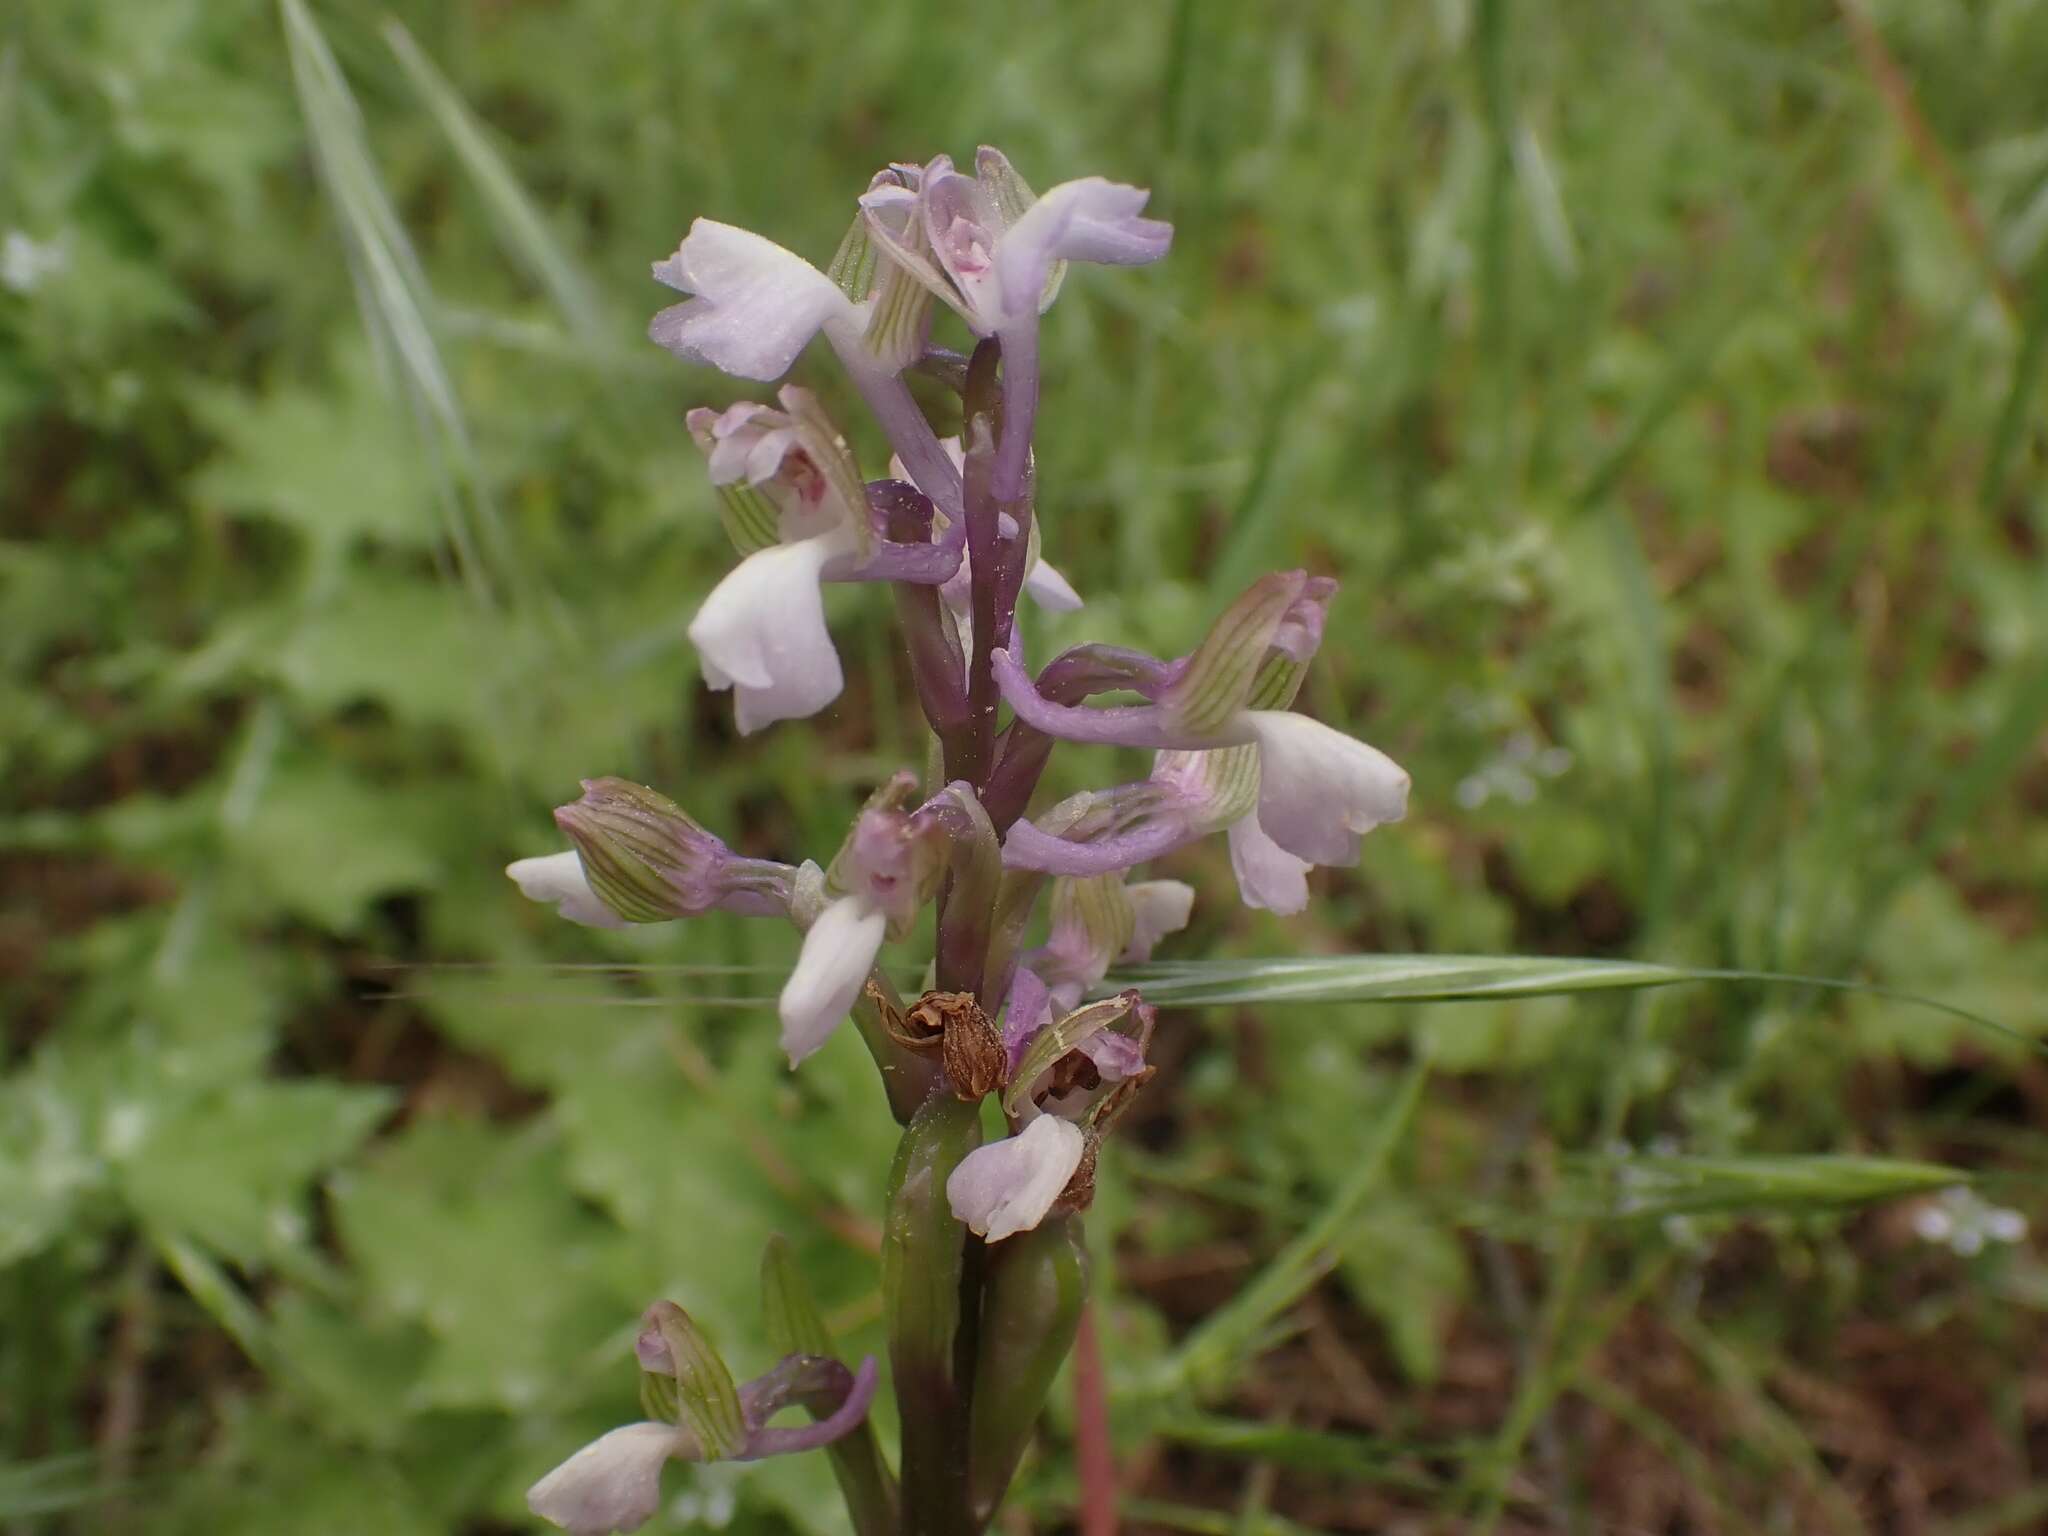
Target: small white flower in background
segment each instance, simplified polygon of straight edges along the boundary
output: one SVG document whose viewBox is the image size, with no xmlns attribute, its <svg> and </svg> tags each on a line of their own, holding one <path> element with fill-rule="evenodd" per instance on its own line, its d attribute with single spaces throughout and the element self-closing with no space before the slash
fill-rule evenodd
<svg viewBox="0 0 2048 1536">
<path fill-rule="evenodd" d="M 1087 1138 L 1079 1126 L 1054 1114 L 1043 1113 L 1033 1120 L 1018 1134 L 973 1150 L 957 1165 L 947 1180 L 947 1197 L 954 1216 L 992 1243 L 1036 1227 L 1043 1220 L 1080 1165 Z"/>
<path fill-rule="evenodd" d="M 1454 791 L 1459 805 L 1473 811 L 1498 795 L 1519 806 L 1533 803 L 1539 793 L 1538 779 L 1556 779 L 1570 770 L 1574 759 L 1570 749 L 1558 746 L 1542 747 L 1535 735 L 1527 731 L 1517 731 L 1509 737 L 1500 756 L 1461 780 Z"/>
<path fill-rule="evenodd" d="M 61 273 L 69 263 L 69 240 L 63 237 L 47 242 L 38 242 L 21 230 L 13 228 L 0 237 L 0 286 L 19 294 L 29 294 L 49 277 Z"/>
<path fill-rule="evenodd" d="M 1991 1244 L 2014 1245 L 2024 1240 L 2028 1230 L 2027 1218 L 2015 1209 L 1993 1206 L 1968 1186 L 1959 1186 L 1946 1190 L 1919 1207 L 1913 1215 L 1913 1230 L 1924 1242 L 1945 1246 L 1962 1258 L 1974 1256 Z"/>
</svg>

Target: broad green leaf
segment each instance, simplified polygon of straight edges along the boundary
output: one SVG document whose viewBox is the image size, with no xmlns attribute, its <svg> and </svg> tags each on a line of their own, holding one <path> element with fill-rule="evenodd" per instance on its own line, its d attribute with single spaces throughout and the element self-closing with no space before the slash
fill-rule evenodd
<svg viewBox="0 0 2048 1536">
<path fill-rule="evenodd" d="M 356 1148 L 393 1105 L 389 1091 L 323 1081 L 251 1082 L 165 1109 L 145 1102 L 134 1107 L 137 1122 L 114 1161 L 121 1190 L 142 1221 L 157 1230 L 188 1236 L 247 1267 L 269 1252 L 303 1247 L 312 1227 L 300 1197 L 309 1180 Z"/>
<path fill-rule="evenodd" d="M 228 842 L 236 862 L 229 882 L 247 879 L 255 889 L 232 888 L 241 909 L 281 907 L 333 933 L 352 933 L 363 923 L 369 904 L 383 896 L 433 885 L 439 872 L 402 795 L 382 793 L 338 766 L 302 764 L 277 772 L 245 819 L 228 828 Z"/>
<path fill-rule="evenodd" d="M 433 1343 L 427 1330 L 415 1321 L 378 1326 L 351 1310 L 298 1292 L 285 1292 L 270 1307 L 269 1343 L 295 1389 L 310 1398 L 338 1427 L 367 1444 L 388 1448 L 403 1443 L 409 1416 L 393 1407 L 408 1402 Z"/>
<path fill-rule="evenodd" d="M 513 1136 L 479 1120 L 421 1118 L 357 1167 L 331 1180 L 332 1201 L 344 1248 L 366 1285 L 374 1320 L 420 1324 L 433 1339 L 412 1402 L 415 1407 L 496 1408 L 527 1412 L 578 1377 L 595 1354 L 615 1342 L 621 1387 L 631 1384 L 630 1325 L 648 1298 L 623 1295 L 606 1280 L 619 1239 L 615 1230 L 576 1198 L 566 1178 L 559 1150 L 533 1128 Z"/>
<path fill-rule="evenodd" d="M 292 526 L 317 543 L 339 548 L 366 539 L 407 547 L 429 547 L 440 535 L 427 468 L 408 428 L 378 384 L 372 367 L 360 347 L 344 351 L 330 386 L 319 388 L 277 382 L 259 393 L 216 387 L 195 392 L 194 403 L 207 426 L 221 441 L 220 452 L 197 477 L 196 494 L 229 511 L 267 518 Z"/>
<path fill-rule="evenodd" d="M 262 659 L 262 665 L 304 705 L 331 712 L 359 702 L 376 702 L 408 722 L 454 725 L 481 736 L 502 723 L 492 704 L 505 678 L 516 671 L 525 636 L 499 616 L 450 601 L 446 585 L 404 573 L 360 570 L 296 624 L 284 642 Z"/>
</svg>

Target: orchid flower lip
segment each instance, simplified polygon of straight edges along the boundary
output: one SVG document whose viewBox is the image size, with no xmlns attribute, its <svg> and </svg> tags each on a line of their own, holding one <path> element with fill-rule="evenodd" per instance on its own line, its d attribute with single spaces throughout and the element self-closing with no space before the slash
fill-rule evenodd
<svg viewBox="0 0 2048 1536">
<path fill-rule="evenodd" d="M 1316 864 L 1346 866 L 1357 862 L 1359 837 L 1382 824 L 1401 820 L 1405 815 L 1410 782 L 1408 774 L 1383 753 L 1311 718 L 1288 711 L 1252 711 L 1242 717 L 1259 744 L 1260 778 L 1258 821 L 1265 835 L 1285 851 Z"/>
<path fill-rule="evenodd" d="M 580 1449 L 528 1489 L 527 1504 L 534 1514 L 578 1536 L 600 1536 L 635 1530 L 652 1517 L 659 1504 L 659 1481 L 663 1465 L 673 1457 L 690 1457 L 695 1451 L 694 1441 L 687 1431 L 668 1423 L 643 1422 L 619 1427 Z"/>
<path fill-rule="evenodd" d="M 1038 1116 L 1014 1136 L 976 1148 L 953 1169 L 945 1187 L 953 1215 L 992 1244 L 1035 1227 L 1044 1219 L 1080 1164 L 1087 1140 L 1079 1126 L 1050 1114 Z"/>
<path fill-rule="evenodd" d="M 745 735 L 776 721 L 813 715 L 839 695 L 845 679 L 825 621 L 821 585 L 829 566 L 853 552 L 852 534 L 836 530 L 816 537 L 760 550 L 746 557 L 714 589 L 689 625 L 689 637 L 700 653 L 706 684 L 715 690 L 735 690 L 739 730 Z"/>
<path fill-rule="evenodd" d="M 827 904 L 805 935 L 799 959 L 780 995 L 778 1007 L 782 1029 L 782 1044 L 793 1068 L 821 1047 L 851 1009 L 871 971 L 885 936 L 888 919 L 880 906 L 865 896 L 846 896 Z"/>
<path fill-rule="evenodd" d="M 579 854 L 572 849 L 546 856 L 518 860 L 506 867 L 506 873 L 529 899 L 555 906 L 561 917 L 584 926 L 624 930 L 629 924 L 606 907 L 591 888 Z"/>
</svg>

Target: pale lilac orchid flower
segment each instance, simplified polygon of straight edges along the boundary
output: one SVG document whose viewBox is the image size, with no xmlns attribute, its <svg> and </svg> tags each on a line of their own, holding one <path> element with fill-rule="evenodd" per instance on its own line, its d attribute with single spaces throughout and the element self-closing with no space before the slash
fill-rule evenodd
<svg viewBox="0 0 2048 1536">
<path fill-rule="evenodd" d="M 855 301 L 831 278 L 794 253 L 748 230 L 699 218 L 671 257 L 653 265 L 655 279 L 692 297 L 659 312 L 649 324 L 649 338 L 684 360 L 708 364 L 739 377 L 771 382 L 785 374 L 811 339 L 822 331 L 918 484 L 941 508 L 956 516 L 962 507 L 959 475 L 939 448 L 935 434 L 900 377 L 901 360 L 892 347 L 880 355 L 865 344 L 872 295 Z"/>
<path fill-rule="evenodd" d="M 911 203 L 907 186 L 874 187 L 862 202 L 877 244 L 958 312 L 977 335 L 997 337 L 1002 344 L 1004 425 L 994 464 L 993 489 L 998 502 L 1015 502 L 1023 493 L 1039 390 L 1038 322 L 1055 294 L 1066 261 L 1139 266 L 1162 258 L 1172 242 L 1172 225 L 1140 216 L 1150 194 L 1144 189 L 1092 177 L 1061 183 L 1037 198 L 999 151 L 985 145 L 977 153 L 975 177 L 964 176 L 943 154 L 924 167 Z"/>
<path fill-rule="evenodd" d="M 1201 648 L 1182 666 L 1162 669 L 1145 705 L 1093 708 L 1048 701 L 1008 649 L 994 652 L 997 685 L 1021 721 L 1033 729 L 1063 740 L 1161 749 L 1152 781 L 1127 788 L 1127 826 L 1100 830 L 1091 844 L 1051 837 L 1024 821 L 1013 827 L 1004 847 L 1007 865 L 1078 875 L 1130 867 L 1207 832 L 1256 818 L 1233 842 L 1233 860 L 1249 903 L 1297 910 L 1297 878 L 1306 872 L 1274 857 L 1275 850 L 1304 865 L 1352 865 L 1363 833 L 1405 816 L 1409 777 L 1382 752 L 1285 707 L 1320 639 L 1324 610 L 1335 584 L 1291 571 L 1262 579 L 1228 610 Z"/>
<path fill-rule="evenodd" d="M 850 450 L 807 390 L 786 386 L 780 393 L 781 411 L 746 401 L 719 412 L 698 408 L 687 419 L 724 506 L 727 530 L 745 557 L 709 594 L 688 627 L 710 689 L 734 691 L 737 727 L 746 735 L 780 720 L 808 717 L 832 702 L 843 689 L 844 673 L 826 622 L 822 586 L 827 581 L 901 580 L 938 583 L 958 570 L 964 538 L 914 548 L 877 539 L 868 494 Z"/>
<path fill-rule="evenodd" d="M 603 1536 L 634 1531 L 652 1517 L 660 1503 L 660 1474 L 669 1459 L 700 1463 L 708 1459 L 691 1429 L 678 1424 L 645 1420 L 615 1429 L 579 1450 L 533 1485 L 526 1495 L 529 1510 L 575 1536 Z M 876 1359 L 867 1356 L 856 1371 L 825 1357 L 791 1355 L 766 1374 L 742 1385 L 737 1392 L 743 1438 L 719 1460 L 750 1461 L 822 1448 L 853 1432 L 865 1419 L 880 1379 Z M 796 1401 L 818 1402 L 822 1416 L 804 1427 L 774 1428 L 769 1420 Z M 675 1366 L 650 1356 L 644 1329 L 638 1350 L 643 1368 L 673 1375 Z"/>
</svg>

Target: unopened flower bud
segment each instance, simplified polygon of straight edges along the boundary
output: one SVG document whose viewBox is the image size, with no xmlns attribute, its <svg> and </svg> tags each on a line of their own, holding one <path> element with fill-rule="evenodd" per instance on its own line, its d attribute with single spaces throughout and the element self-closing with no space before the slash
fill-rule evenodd
<svg viewBox="0 0 2048 1536">
<path fill-rule="evenodd" d="M 628 922 L 647 923 L 697 916 L 718 907 L 756 917 L 787 912 L 789 869 L 781 864 L 740 858 L 665 795 L 618 777 L 584 780 L 582 799 L 557 809 L 554 820 L 575 845 L 590 890 L 612 914 Z"/>
</svg>

